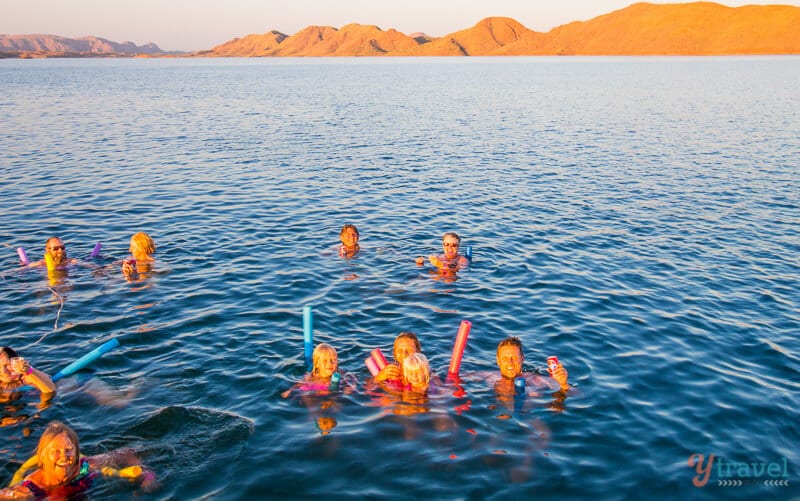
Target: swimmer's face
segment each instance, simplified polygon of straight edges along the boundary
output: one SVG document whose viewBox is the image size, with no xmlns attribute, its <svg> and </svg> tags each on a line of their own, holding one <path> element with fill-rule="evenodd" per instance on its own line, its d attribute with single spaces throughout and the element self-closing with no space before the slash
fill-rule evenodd
<svg viewBox="0 0 800 501">
<path fill-rule="evenodd" d="M 359 238 L 359 234 L 355 229 L 351 228 L 346 228 L 341 232 L 340 237 L 341 241 L 344 246 L 350 248 L 354 247 L 357 245 Z"/>
<path fill-rule="evenodd" d="M 403 361 L 410 355 L 417 352 L 415 343 L 412 339 L 406 338 L 400 338 L 395 341 L 394 345 L 393 354 L 395 361 L 402 366 Z"/>
<path fill-rule="evenodd" d="M 8 356 L 4 352 L 0 352 L 0 383 L 10 383 L 18 380 L 19 376 L 14 373 L 11 369 L 10 360 Z"/>
<path fill-rule="evenodd" d="M 51 238 L 46 242 L 45 252 L 50 255 L 55 265 L 61 265 L 67 262 L 67 255 L 65 247 L 63 243 L 60 239 L 56 238 Z"/>
<path fill-rule="evenodd" d="M 455 258 L 458 254 L 459 244 L 458 238 L 449 235 L 444 237 L 443 242 L 443 248 L 445 257 L 449 259 Z"/>
<path fill-rule="evenodd" d="M 329 378 L 337 370 L 338 362 L 338 358 L 335 352 L 327 351 L 323 351 L 319 356 L 315 365 L 315 369 L 318 377 L 323 378 Z"/>
<path fill-rule="evenodd" d="M 422 368 L 412 369 L 405 372 L 404 376 L 407 382 L 411 385 L 413 389 L 423 389 L 427 388 L 428 384 L 428 376 Z"/>
<path fill-rule="evenodd" d="M 502 376 L 506 378 L 514 378 L 521 374 L 522 370 L 523 357 L 519 347 L 506 345 L 499 348 L 497 352 L 497 363 Z"/>
<path fill-rule="evenodd" d="M 78 472 L 78 467 L 77 446 L 70 439 L 66 433 L 61 433 L 53 438 L 46 446 L 41 457 L 44 464 L 40 465 L 41 469 L 54 479 L 60 483 L 64 483 L 75 477 Z"/>
</svg>

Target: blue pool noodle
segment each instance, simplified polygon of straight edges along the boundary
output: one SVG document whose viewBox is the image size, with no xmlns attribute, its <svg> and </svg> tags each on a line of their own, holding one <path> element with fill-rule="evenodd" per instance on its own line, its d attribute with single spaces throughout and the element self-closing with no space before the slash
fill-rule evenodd
<svg viewBox="0 0 800 501">
<path fill-rule="evenodd" d="M 472 246 L 468 245 L 465 249 L 465 254 L 464 254 L 467 259 L 471 261 L 472 259 Z"/>
<path fill-rule="evenodd" d="M 61 370 L 52 377 L 53 382 L 72 374 L 83 368 L 102 356 L 120 345 L 119 341 L 115 338 L 113 338 L 94 350 L 93 350 Z"/>
<path fill-rule="evenodd" d="M 113 338 L 94 350 L 93 350 L 69 365 L 58 372 L 50 379 L 54 382 L 62 378 L 70 375 L 85 367 L 107 353 L 120 345 L 119 341 L 115 338 Z M 22 392 L 33 390 L 36 389 L 30 385 L 26 385 L 15 389 L 15 391 Z"/>
<path fill-rule="evenodd" d="M 102 248 L 102 244 L 103 243 L 97 242 L 90 255 L 90 258 L 94 259 L 98 256 Z"/>
<path fill-rule="evenodd" d="M 341 377 L 339 373 L 340 372 L 334 372 L 331 377 L 330 385 L 329 387 L 329 391 L 338 391 Z"/>
<path fill-rule="evenodd" d="M 312 358 L 313 352 L 313 341 L 312 328 L 313 318 L 311 306 L 304 306 L 303 311 L 304 345 L 305 362 L 308 368 L 311 369 L 313 364 Z"/>
</svg>

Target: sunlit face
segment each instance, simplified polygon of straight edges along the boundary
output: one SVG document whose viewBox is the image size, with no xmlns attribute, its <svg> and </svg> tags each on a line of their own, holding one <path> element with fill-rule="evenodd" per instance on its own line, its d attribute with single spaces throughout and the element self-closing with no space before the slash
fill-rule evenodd
<svg viewBox="0 0 800 501">
<path fill-rule="evenodd" d="M 415 389 L 423 389 L 427 387 L 429 382 L 428 377 L 425 370 L 421 367 L 418 368 L 410 369 L 406 371 L 404 375 L 408 383 Z"/>
<path fill-rule="evenodd" d="M 329 351 L 322 351 L 315 362 L 315 366 L 316 375 L 321 378 L 330 378 L 334 372 L 336 372 L 338 365 L 338 358 L 335 352 Z"/>
<path fill-rule="evenodd" d="M 40 457 L 44 463 L 39 465 L 43 472 L 54 481 L 64 483 L 75 477 L 78 472 L 78 466 L 77 447 L 65 432 L 57 435 L 48 443 Z"/>
<path fill-rule="evenodd" d="M 344 246 L 350 248 L 354 247 L 358 244 L 359 236 L 358 232 L 352 228 L 346 228 L 341 232 L 340 237 L 341 241 Z"/>
<path fill-rule="evenodd" d="M 522 370 L 523 357 L 519 348 L 515 346 L 506 345 L 499 348 L 497 352 L 497 363 L 502 376 L 506 378 L 514 378 L 521 374 Z"/>
<path fill-rule="evenodd" d="M 406 338 L 400 338 L 395 341 L 394 345 L 393 354 L 395 360 L 398 364 L 402 365 L 403 361 L 410 355 L 417 352 L 416 347 L 416 343 L 412 339 Z"/>
<path fill-rule="evenodd" d="M 56 238 L 49 239 L 46 244 L 45 251 L 52 259 L 55 265 L 62 265 L 66 263 L 67 259 L 67 255 L 65 247 L 63 243 L 60 239 Z"/>
<path fill-rule="evenodd" d="M 449 235 L 444 237 L 443 242 L 443 248 L 445 257 L 449 259 L 455 258 L 458 254 L 459 244 L 458 238 Z"/>
<path fill-rule="evenodd" d="M 10 360 L 8 356 L 4 352 L 0 352 L 0 383 L 10 383 L 18 380 L 19 376 L 14 373 L 11 369 Z"/>
</svg>

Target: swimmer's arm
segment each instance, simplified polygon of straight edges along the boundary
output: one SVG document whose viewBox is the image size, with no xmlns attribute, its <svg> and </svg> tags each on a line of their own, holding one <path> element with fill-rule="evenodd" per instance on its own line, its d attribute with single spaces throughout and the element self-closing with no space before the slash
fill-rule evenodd
<svg viewBox="0 0 800 501">
<path fill-rule="evenodd" d="M 30 367 L 30 374 L 23 375 L 22 380 L 25 384 L 33 386 L 39 390 L 43 394 L 51 394 L 56 392 L 56 386 L 48 375 L 37 369 Z"/>
<path fill-rule="evenodd" d="M 281 397 L 285 399 L 289 397 L 295 390 L 301 387 L 304 383 L 303 382 L 299 382 L 294 384 L 289 388 L 289 389 L 281 393 Z"/>
<path fill-rule="evenodd" d="M 6 501 L 7 500 L 13 500 L 17 501 L 22 500 L 34 500 L 35 497 L 31 491 L 26 487 L 20 484 L 14 485 L 0 490 L 0 500 Z"/>
<path fill-rule="evenodd" d="M 459 256 L 457 262 L 458 267 L 459 269 L 463 269 L 468 268 L 470 264 L 470 260 L 464 256 Z"/>
<path fill-rule="evenodd" d="M 568 373 L 561 363 L 559 363 L 553 373 L 553 377 L 559 385 L 561 390 L 565 392 L 570 389 L 568 382 Z"/>
</svg>

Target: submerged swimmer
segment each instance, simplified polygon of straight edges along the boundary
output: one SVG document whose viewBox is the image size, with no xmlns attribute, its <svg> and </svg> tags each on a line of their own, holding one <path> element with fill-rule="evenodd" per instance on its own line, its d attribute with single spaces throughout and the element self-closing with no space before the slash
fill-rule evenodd
<svg viewBox="0 0 800 501">
<path fill-rule="evenodd" d="M 101 475 L 127 478 L 132 481 L 138 481 L 143 490 L 148 492 L 156 488 L 156 477 L 154 473 L 142 467 L 134 450 L 126 449 L 89 457 L 81 456 L 78 438 L 75 432 L 68 426 L 55 420 L 49 424 L 40 438 L 35 455 L 21 468 L 36 467 L 34 471 L 23 478 L 18 478 L 19 472 L 12 481 L 12 485 L 0 491 L 0 499 L 27 500 L 50 499 L 75 499 L 91 488 L 95 479 Z"/>
<path fill-rule="evenodd" d="M 530 372 L 523 372 L 523 366 L 524 358 L 521 341 L 516 337 L 510 337 L 501 341 L 498 345 L 496 353 L 496 359 L 500 372 L 501 377 L 494 385 L 496 394 L 504 397 L 513 396 L 515 392 L 514 381 L 516 377 L 524 377 L 527 387 L 556 389 L 566 393 L 570 388 L 568 381 L 568 372 L 559 362 L 552 374 L 552 380 Z"/>
<path fill-rule="evenodd" d="M 340 231 L 340 236 L 341 244 L 339 251 L 340 256 L 348 258 L 354 257 L 360 249 L 359 243 L 359 233 L 355 225 L 349 224 L 345 224 Z"/>
<path fill-rule="evenodd" d="M 427 260 L 443 274 L 453 274 L 457 271 L 467 268 L 469 265 L 469 259 L 458 252 L 461 239 L 455 232 L 446 232 L 442 238 L 443 254 L 429 256 Z M 416 260 L 417 266 L 422 266 L 425 262 L 425 258 L 420 256 Z"/>
<path fill-rule="evenodd" d="M 421 343 L 415 334 L 411 332 L 401 332 L 395 339 L 393 346 L 393 356 L 395 363 L 388 364 L 373 378 L 376 382 L 381 383 L 393 381 L 399 383 L 403 381 L 403 376 L 402 365 L 405 359 L 412 354 L 421 352 Z"/>
<path fill-rule="evenodd" d="M 122 272 L 127 278 L 138 273 L 143 273 L 149 271 L 155 259 L 153 255 L 157 249 L 153 240 L 147 233 L 141 232 L 135 234 L 131 237 L 129 249 L 131 257 L 122 261 Z"/>
<path fill-rule="evenodd" d="M 0 350 L 0 401 L 12 399 L 16 389 L 23 386 L 31 386 L 37 389 L 42 394 L 42 398 L 51 397 L 56 391 L 56 386 L 48 375 L 41 371 L 32 367 L 28 361 L 21 357 L 11 347 L 2 347 Z"/>
<path fill-rule="evenodd" d="M 304 381 L 296 383 L 292 387 L 281 394 L 281 398 L 288 398 L 295 390 L 306 391 L 326 391 L 331 389 L 332 379 L 338 368 L 338 356 L 336 350 L 330 345 L 326 343 L 320 343 L 314 350 L 312 356 L 312 372 L 305 377 Z M 345 392 L 353 391 L 351 385 L 341 380 L 341 384 L 346 385 Z"/>
<path fill-rule="evenodd" d="M 67 265 L 76 264 L 79 262 L 76 258 L 69 258 L 64 244 L 60 238 L 56 237 L 51 237 L 46 242 L 44 256 L 42 260 L 33 262 L 28 265 L 30 267 L 40 267 L 44 266 L 49 270 L 64 269 Z"/>
</svg>

